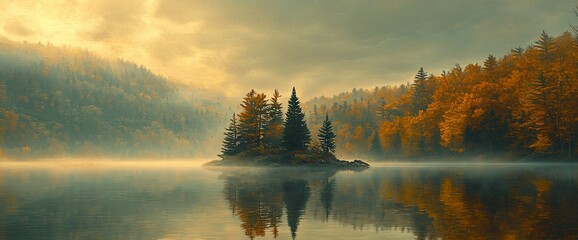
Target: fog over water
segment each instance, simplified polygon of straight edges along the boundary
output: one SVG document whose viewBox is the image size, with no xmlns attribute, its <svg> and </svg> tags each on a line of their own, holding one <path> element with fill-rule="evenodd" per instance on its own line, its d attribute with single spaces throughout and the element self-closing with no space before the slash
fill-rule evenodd
<svg viewBox="0 0 578 240">
<path fill-rule="evenodd" d="M 572 239 L 578 236 L 578 209 L 574 203 L 578 195 L 578 168 L 575 164 L 449 163 L 380 163 L 360 172 L 312 168 L 200 167 L 205 159 L 148 160 L 85 159 L 46 159 L 39 161 L 0 162 L 0 238 L 15 239 L 41 236 L 46 239 L 89 238 L 189 239 L 193 238 L 214 239 L 292 239 L 346 238 L 351 239 L 463 239 L 475 236 L 482 239 L 501 239 L 512 237 L 523 239 Z"/>
</svg>

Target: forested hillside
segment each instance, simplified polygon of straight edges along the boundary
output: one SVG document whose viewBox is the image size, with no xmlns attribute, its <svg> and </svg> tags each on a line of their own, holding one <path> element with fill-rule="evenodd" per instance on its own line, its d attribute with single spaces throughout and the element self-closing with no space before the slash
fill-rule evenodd
<svg viewBox="0 0 578 240">
<path fill-rule="evenodd" d="M 496 153 L 508 155 L 521 160 L 546 157 L 575 159 L 578 154 L 578 40 L 568 33 L 553 38 L 544 32 L 534 44 L 525 48 L 517 48 L 502 57 L 488 56 L 483 64 L 469 64 L 464 67 L 458 65 L 438 75 L 431 75 L 420 68 L 412 83 L 407 85 L 378 87 L 371 90 L 357 89 L 328 98 L 316 98 L 305 103 L 309 123 L 314 133 L 320 127 L 326 111 L 334 122 L 335 126 L 338 155 L 369 155 L 381 158 L 415 158 L 436 156 L 481 155 Z"/>
<path fill-rule="evenodd" d="M 108 61 L 94 56 L 83 50 L 33 44 L 20 44 L 9 42 L 0 42 L 0 144 L 2 155 L 35 157 L 68 154 L 74 155 L 93 154 L 124 156 L 191 156 L 201 154 L 213 154 L 217 151 L 226 113 L 221 105 L 187 96 L 186 89 L 177 89 L 177 86 L 143 67 L 121 60 Z"/>
</svg>

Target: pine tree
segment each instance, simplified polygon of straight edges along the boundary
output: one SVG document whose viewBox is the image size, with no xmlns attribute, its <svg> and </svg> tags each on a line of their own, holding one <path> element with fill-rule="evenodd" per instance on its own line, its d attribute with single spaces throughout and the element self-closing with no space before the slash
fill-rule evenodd
<svg viewBox="0 0 578 240">
<path fill-rule="evenodd" d="M 575 38 L 573 42 L 571 43 L 576 47 L 578 47 L 578 25 L 571 25 L 571 27 L 575 35 Z M 573 11 L 577 18 L 578 16 L 578 5 L 573 8 Z"/>
<path fill-rule="evenodd" d="M 544 30 L 541 35 L 539 40 L 535 42 L 534 46 L 538 51 L 540 54 L 542 60 L 549 62 L 553 60 L 554 54 L 555 51 L 557 47 L 553 38 L 549 36 Z"/>
<path fill-rule="evenodd" d="M 332 129 L 332 124 L 329 118 L 327 113 L 324 121 L 322 126 L 319 131 L 318 138 L 321 145 L 321 149 L 323 154 L 325 155 L 332 154 L 335 152 L 335 139 L 336 135 L 334 133 Z"/>
<path fill-rule="evenodd" d="M 317 124 L 319 119 L 318 116 L 318 111 L 317 104 L 314 104 L 313 106 L 313 110 L 312 115 L 310 119 L 312 120 L 313 124 Z"/>
<path fill-rule="evenodd" d="M 306 150 L 308 145 L 311 140 L 310 132 L 304 119 L 305 115 L 302 111 L 299 100 L 296 95 L 295 89 L 293 86 L 292 94 L 289 100 L 283 132 L 283 144 L 287 151 Z"/>
<path fill-rule="evenodd" d="M 483 71 L 489 72 L 495 69 L 496 65 L 497 65 L 497 61 L 495 57 L 494 56 L 490 54 L 484 63 Z"/>
<path fill-rule="evenodd" d="M 278 149 L 282 147 L 283 122 L 282 104 L 279 101 L 280 95 L 277 89 L 275 89 L 274 93 L 270 100 L 270 103 L 268 107 L 268 121 L 265 130 L 264 142 L 267 149 L 271 149 L 273 150 Z"/>
<path fill-rule="evenodd" d="M 239 151 L 239 139 L 238 124 L 236 118 L 236 114 L 234 113 L 232 118 L 230 120 L 230 125 L 225 130 L 225 137 L 223 141 L 223 147 L 221 148 L 222 152 L 222 156 L 232 156 L 238 153 Z"/>
<path fill-rule="evenodd" d="M 416 114 L 420 111 L 425 110 L 431 101 L 431 94 L 429 89 L 427 85 L 427 78 L 428 80 L 427 74 L 423 69 L 423 67 L 421 67 L 415 77 L 414 82 L 412 85 L 412 89 L 413 95 L 412 94 L 413 106 L 413 113 Z"/>
<path fill-rule="evenodd" d="M 518 47 L 516 48 L 511 50 L 511 51 L 515 56 L 519 58 L 520 57 L 521 57 L 524 52 L 524 49 L 520 47 Z"/>
<path fill-rule="evenodd" d="M 244 98 L 243 102 L 240 104 L 243 110 L 239 115 L 240 148 L 241 151 L 248 151 L 252 153 L 261 153 L 265 150 L 263 138 L 264 136 L 264 130 L 267 120 L 267 101 L 265 93 L 258 94 L 252 89 Z"/>
<path fill-rule="evenodd" d="M 370 150 L 372 155 L 376 156 L 377 157 L 381 156 L 383 153 L 382 147 L 381 144 L 377 131 L 373 131 L 371 135 Z"/>
<path fill-rule="evenodd" d="M 557 110 L 560 109 L 559 102 L 559 84 L 556 78 L 551 74 L 555 51 L 557 46 L 553 39 L 543 30 L 539 40 L 535 42 L 534 46 L 538 51 L 541 61 L 538 66 L 538 76 L 534 80 L 530 82 L 531 90 L 527 98 L 530 102 L 527 105 L 527 112 L 530 113 L 529 122 L 536 133 L 535 142 L 529 146 L 539 152 L 548 152 L 554 143 L 556 132 L 556 127 L 559 122 L 559 115 Z"/>
</svg>

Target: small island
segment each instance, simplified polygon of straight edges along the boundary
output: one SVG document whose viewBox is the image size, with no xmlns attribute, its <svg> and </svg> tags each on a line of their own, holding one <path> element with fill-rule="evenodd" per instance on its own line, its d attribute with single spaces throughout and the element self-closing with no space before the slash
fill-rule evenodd
<svg viewBox="0 0 578 240">
<path fill-rule="evenodd" d="M 338 159 L 335 155 L 335 134 L 332 128 L 332 124 L 327 113 L 322 126 L 318 131 L 317 138 L 312 138 L 295 89 L 293 87 L 284 120 L 282 112 L 282 104 L 278 101 L 281 96 L 276 89 L 271 99 L 267 99 L 266 95 L 252 90 L 244 97 L 241 104 L 242 112 L 238 114 L 234 113 L 230 121 L 230 125 L 226 128 L 220 160 L 216 160 L 206 163 L 205 166 L 268 166 L 272 167 L 297 166 L 324 167 L 346 169 L 364 169 L 371 166 L 362 160 L 347 161 Z"/>
</svg>

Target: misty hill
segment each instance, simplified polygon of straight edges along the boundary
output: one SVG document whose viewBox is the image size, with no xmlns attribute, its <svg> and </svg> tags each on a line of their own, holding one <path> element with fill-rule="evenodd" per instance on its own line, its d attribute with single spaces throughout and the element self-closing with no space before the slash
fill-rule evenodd
<svg viewBox="0 0 578 240">
<path fill-rule="evenodd" d="M 368 155 L 379 158 L 430 158 L 434 156 L 439 160 L 454 156 L 476 156 L 496 153 L 501 156 L 509 156 L 522 160 L 548 157 L 556 159 L 564 158 L 575 160 L 578 155 L 578 78 L 578 38 L 567 32 L 557 37 L 548 36 L 544 31 L 534 43 L 526 48 L 517 48 L 499 58 L 489 55 L 483 64 L 472 63 L 463 67 L 459 65 L 438 75 L 430 75 L 423 69 L 416 69 L 416 76 L 412 83 L 399 86 L 388 86 L 371 89 L 357 89 L 330 97 L 316 98 L 304 103 L 308 123 L 314 133 L 320 127 L 326 112 L 333 121 L 336 134 L 337 154 L 343 156 L 361 156 Z"/>
<path fill-rule="evenodd" d="M 105 60 L 94 56 L 83 50 L 33 44 L 20 44 L 9 42 L 0 42 L 0 146 L 5 154 L 12 156 L 38 156 L 66 154 L 78 155 L 87 154 L 96 154 L 126 156 L 190 156 L 217 151 L 225 112 L 223 107 L 218 104 L 191 96 L 182 88 L 153 73 L 144 67 L 120 60 Z"/>
</svg>

